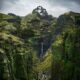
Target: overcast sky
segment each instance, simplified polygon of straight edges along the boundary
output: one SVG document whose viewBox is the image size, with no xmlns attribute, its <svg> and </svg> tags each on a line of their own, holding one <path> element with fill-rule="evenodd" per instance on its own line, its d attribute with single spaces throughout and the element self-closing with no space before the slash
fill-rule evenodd
<svg viewBox="0 0 80 80">
<path fill-rule="evenodd" d="M 56 17 L 57 17 L 62 14 L 69 11 L 80 12 L 80 0 L 0 0 L 0 12 L 7 13 L 14 13 L 18 15 L 24 16 L 32 12 L 32 10 L 38 6 L 43 6 L 43 7 L 47 9 L 45 10 L 47 10 L 49 14 L 51 14 Z"/>
</svg>

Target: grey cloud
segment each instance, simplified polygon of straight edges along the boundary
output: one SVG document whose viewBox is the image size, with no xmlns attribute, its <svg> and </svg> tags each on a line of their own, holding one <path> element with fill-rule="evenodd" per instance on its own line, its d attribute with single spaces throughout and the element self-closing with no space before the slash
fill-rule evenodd
<svg viewBox="0 0 80 80">
<path fill-rule="evenodd" d="M 71 2 L 80 3 L 80 0 L 49 0 L 47 1 L 52 1 L 55 2 L 53 1 L 59 2 L 57 1 L 61 2 L 63 1 L 64 2 Z"/>
<path fill-rule="evenodd" d="M 15 3 L 19 1 L 20 0 L 0 0 L 0 10 L 2 10 L 10 5 L 6 4 L 8 3 L 13 4 L 17 4 Z"/>
<path fill-rule="evenodd" d="M 55 13 L 57 16 L 60 15 L 60 13 L 63 13 L 63 12 L 74 11 L 74 12 L 80 12 L 80 0 L 44 0 L 42 1 L 42 0 L 39 0 L 39 2 L 38 2 L 38 0 L 0 0 L 0 11 L 2 11 L 3 12 L 4 11 L 4 12 L 11 12 L 11 11 L 18 14 L 19 13 L 23 15 L 24 12 L 26 14 L 26 12 L 31 12 L 32 9 L 34 8 L 32 6 L 34 6 L 34 4 L 37 6 L 39 5 L 42 5 L 44 7 L 45 6 L 46 9 L 48 9 L 52 15 L 52 13 Z M 26 6 L 22 6 L 21 4 L 18 4 L 21 3 L 23 1 L 23 2 Z M 47 2 L 48 5 L 46 5 L 43 2 Z M 28 4 L 27 3 L 29 3 L 31 5 L 27 6 Z M 34 2 L 34 4 L 32 4 L 32 1 Z M 31 9 L 27 9 L 31 7 Z M 63 8 L 60 10 L 60 8 Z M 37 1 L 38 3 L 35 2 Z M 21 12 L 19 11 L 22 10 Z M 40 4 L 39 3 L 40 2 Z M 59 8 L 59 7 L 61 7 Z M 23 8 L 25 8 L 23 9 Z M 26 10 L 24 11 L 24 10 Z M 58 12 L 58 11 L 60 11 Z M 25 3 L 26 2 L 26 3 Z M 22 13 L 21 12 L 22 12 Z"/>
<path fill-rule="evenodd" d="M 49 5 L 55 6 L 53 5 L 57 6 L 61 6 L 66 8 L 71 11 L 80 12 L 80 0 L 46 0 L 51 4 Z"/>
<path fill-rule="evenodd" d="M 1 10 L 3 5 L 3 1 L 1 0 L 0 1 L 0 10 Z"/>
<path fill-rule="evenodd" d="M 5 1 L 12 3 L 14 3 L 20 0 L 3 0 L 3 4 Z"/>
<path fill-rule="evenodd" d="M 62 5 L 74 3 L 79 5 L 80 4 L 80 0 L 47 0 L 47 1 L 52 3 L 52 4 L 56 3 L 57 4 L 64 4 Z"/>
<path fill-rule="evenodd" d="M 69 0 L 67 1 L 72 1 L 78 4 L 80 4 L 80 0 Z"/>
</svg>

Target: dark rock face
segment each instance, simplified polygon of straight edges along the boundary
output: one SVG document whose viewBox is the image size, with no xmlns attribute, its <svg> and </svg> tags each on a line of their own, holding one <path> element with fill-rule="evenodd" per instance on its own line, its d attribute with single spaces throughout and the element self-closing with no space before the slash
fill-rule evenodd
<svg viewBox="0 0 80 80">
<path fill-rule="evenodd" d="M 53 41 L 53 38 L 51 34 L 48 34 L 48 35 L 42 38 L 38 39 L 38 43 L 37 47 L 38 47 L 39 56 L 42 57 L 44 56 L 46 52 L 49 48 L 51 45 Z"/>
<path fill-rule="evenodd" d="M 46 9 L 41 6 L 38 6 L 38 7 L 34 9 L 32 13 L 36 13 L 43 19 L 50 20 L 51 21 L 53 19 L 51 15 L 49 15 Z"/>
<path fill-rule="evenodd" d="M 38 6 L 37 8 L 33 10 L 33 13 L 35 13 L 35 12 L 42 16 L 44 16 L 48 15 L 47 10 L 46 12 L 46 8 L 45 10 L 42 6 Z"/>
<path fill-rule="evenodd" d="M 49 32 L 49 29 L 51 28 L 51 22 L 54 21 L 54 18 L 52 16 L 47 13 L 46 9 L 43 8 L 42 6 L 39 6 L 33 10 L 32 14 L 38 13 L 36 15 L 40 19 L 40 21 L 38 21 L 39 24 L 38 24 L 38 30 L 37 31 L 40 32 L 39 36 L 37 37 L 37 46 L 36 46 L 38 51 L 38 55 L 40 57 L 44 56 L 49 47 L 51 46 L 51 44 L 53 42 L 53 37 L 52 36 L 53 36 L 51 31 Z M 33 23 L 35 23 L 37 21 L 35 20 Z M 35 28 L 36 26 L 34 25 L 34 29 L 37 29 Z M 37 23 L 36 23 L 37 24 Z M 39 38 L 38 38 L 39 37 Z"/>
</svg>

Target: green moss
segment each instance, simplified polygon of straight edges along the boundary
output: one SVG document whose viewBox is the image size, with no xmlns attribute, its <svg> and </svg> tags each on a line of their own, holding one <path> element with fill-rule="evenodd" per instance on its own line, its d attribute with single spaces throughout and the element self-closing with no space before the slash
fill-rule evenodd
<svg viewBox="0 0 80 80">
<path fill-rule="evenodd" d="M 38 64 L 37 69 L 38 72 L 50 70 L 51 68 L 52 58 L 52 54 L 48 54 L 40 64 Z"/>
</svg>

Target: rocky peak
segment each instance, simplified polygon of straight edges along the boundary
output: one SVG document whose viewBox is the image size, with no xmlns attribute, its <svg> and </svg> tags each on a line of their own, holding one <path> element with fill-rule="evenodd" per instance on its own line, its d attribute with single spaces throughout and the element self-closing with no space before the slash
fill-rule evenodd
<svg viewBox="0 0 80 80">
<path fill-rule="evenodd" d="M 33 10 L 33 13 L 37 13 L 42 16 L 45 16 L 49 14 L 47 12 L 46 9 L 41 6 L 39 6 Z"/>
</svg>

